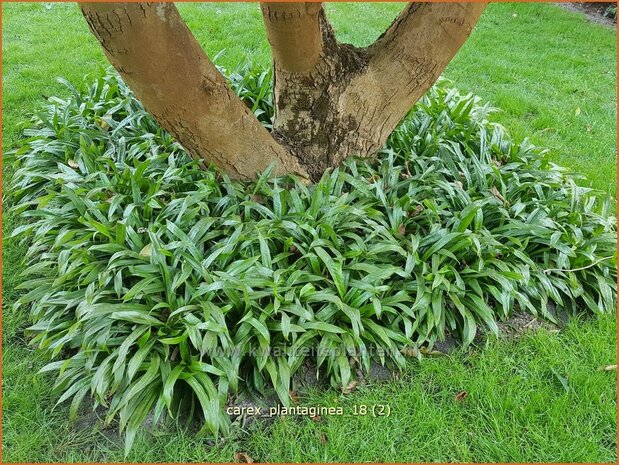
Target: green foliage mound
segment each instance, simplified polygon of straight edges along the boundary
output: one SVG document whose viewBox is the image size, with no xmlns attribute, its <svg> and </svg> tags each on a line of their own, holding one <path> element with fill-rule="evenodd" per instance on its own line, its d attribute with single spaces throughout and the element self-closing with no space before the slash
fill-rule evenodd
<svg viewBox="0 0 619 465">
<path fill-rule="evenodd" d="M 30 244 L 20 306 L 30 311 L 32 342 L 48 352 L 53 360 L 43 371 L 59 371 L 56 386 L 61 402 L 71 399 L 72 416 L 85 398 L 107 409 L 109 422 L 119 417 L 129 446 L 148 414 L 202 418 L 206 432 L 227 434 L 230 422 L 223 409 L 230 393 L 247 388 L 263 392 L 273 389 L 287 405 L 291 377 L 308 356 L 335 387 L 349 384 L 357 367 L 367 370 L 371 357 L 403 368 L 407 356 L 451 333 L 470 345 L 479 327 L 497 333 L 497 322 L 518 309 L 553 320 L 554 307 L 565 311 L 614 312 L 616 295 L 615 222 L 610 205 L 599 192 L 577 185 L 573 176 L 550 162 L 544 152 L 525 142 L 515 145 L 500 126 L 486 121 L 490 108 L 439 83 L 418 103 L 390 138 L 377 161 L 351 159 L 310 187 L 290 176 L 271 179 L 268 171 L 252 182 L 240 183 L 211 168 L 204 170 L 147 113 L 115 73 L 92 78 L 80 92 L 72 87 L 69 100 L 54 98 L 24 131 L 25 141 L 13 154 L 15 169 L 9 200 L 25 221 L 13 234 Z M 232 85 L 268 128 L 273 117 L 269 71 L 244 68 L 230 74 Z"/>
</svg>

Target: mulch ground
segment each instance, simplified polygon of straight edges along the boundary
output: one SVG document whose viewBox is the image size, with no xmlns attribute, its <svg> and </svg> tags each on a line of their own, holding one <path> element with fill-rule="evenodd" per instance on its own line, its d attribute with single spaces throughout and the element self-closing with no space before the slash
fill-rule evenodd
<svg viewBox="0 0 619 465">
<path fill-rule="evenodd" d="M 613 5 L 613 3 L 589 2 L 590 3 L 582 2 L 570 2 L 566 3 L 558 3 L 559 6 L 568 10 L 582 13 L 592 22 L 616 28 L 616 18 L 612 18 L 604 15 L 608 7 Z"/>
</svg>

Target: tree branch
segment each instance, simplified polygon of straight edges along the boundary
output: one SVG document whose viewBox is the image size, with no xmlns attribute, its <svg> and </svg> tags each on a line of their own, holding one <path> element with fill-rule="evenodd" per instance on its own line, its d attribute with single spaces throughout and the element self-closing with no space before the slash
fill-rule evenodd
<svg viewBox="0 0 619 465">
<path fill-rule="evenodd" d="M 273 59 L 277 67 L 282 71 L 290 73 L 310 73 L 320 60 L 323 49 L 323 32 L 320 22 L 320 16 L 324 14 L 321 3 L 303 3 L 299 2 L 273 3 L 261 3 L 261 9 L 269 43 L 271 47 Z"/>
<path fill-rule="evenodd" d="M 388 29 L 370 48 L 371 57 L 370 66 L 378 72 L 394 62 L 411 72 L 418 70 L 417 64 L 423 62 L 431 64 L 430 69 L 426 74 L 432 82 L 436 79 L 464 43 L 485 7 L 487 3 L 411 3 L 405 8 Z M 395 88 L 395 83 L 390 86 Z"/>
<path fill-rule="evenodd" d="M 306 178 L 307 173 L 294 157 L 271 137 L 246 106 L 230 89 L 225 79 L 205 54 L 189 30 L 172 3 L 133 3 L 79 3 L 80 7 L 92 31 L 102 45 L 109 60 L 148 110 L 164 128 L 176 137 L 192 155 L 213 163 L 235 178 L 250 178 L 267 167 L 273 160 L 277 161 L 276 173 L 296 173 Z"/>
<path fill-rule="evenodd" d="M 368 57 L 367 69 L 353 78 L 339 105 L 351 112 L 360 107 L 365 109 L 373 115 L 360 123 L 360 134 L 374 145 L 368 151 L 377 150 L 382 146 L 391 132 L 412 107 L 430 88 L 466 40 L 486 5 L 485 3 L 415 3 L 409 4 L 381 37 L 367 49 Z"/>
</svg>

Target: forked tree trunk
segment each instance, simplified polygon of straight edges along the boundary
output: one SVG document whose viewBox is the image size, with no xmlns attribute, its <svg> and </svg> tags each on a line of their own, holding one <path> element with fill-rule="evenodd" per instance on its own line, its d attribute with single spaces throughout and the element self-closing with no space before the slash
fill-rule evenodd
<svg viewBox="0 0 619 465">
<path fill-rule="evenodd" d="M 102 45 L 109 60 L 146 108 L 165 129 L 177 138 L 193 156 L 212 162 L 235 178 L 247 178 L 266 168 L 273 160 L 277 160 L 277 173 L 295 172 L 305 177 L 306 173 L 294 157 L 271 137 L 242 101 L 237 98 L 226 83 L 225 79 L 205 54 L 183 21 L 173 3 L 80 3 L 80 7 L 92 31 Z"/>
<path fill-rule="evenodd" d="M 264 130 L 246 107 L 230 90 L 224 79 L 206 56 L 171 3 L 80 3 L 81 8 L 91 29 L 103 46 L 107 56 L 127 83 L 157 120 L 183 144 L 192 155 L 214 163 L 235 178 L 247 178 L 264 169 L 273 161 L 277 162 L 276 173 L 292 172 L 316 181 L 326 169 L 337 165 L 350 155 L 369 157 L 375 155 L 398 123 L 413 105 L 431 86 L 464 42 L 485 6 L 479 3 L 410 3 L 384 34 L 371 46 L 364 48 L 339 43 L 320 3 L 262 3 L 262 11 L 274 64 L 275 123 L 271 134 Z"/>
</svg>

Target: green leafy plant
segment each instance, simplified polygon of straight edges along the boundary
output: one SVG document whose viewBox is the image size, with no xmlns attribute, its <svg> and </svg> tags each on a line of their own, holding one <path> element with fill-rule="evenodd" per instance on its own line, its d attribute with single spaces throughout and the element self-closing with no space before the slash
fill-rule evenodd
<svg viewBox="0 0 619 465">
<path fill-rule="evenodd" d="M 610 202 L 599 192 L 578 185 L 575 176 L 550 162 L 546 154 L 528 143 L 514 144 L 501 126 L 487 121 L 491 109 L 439 82 L 415 107 L 391 136 L 378 161 L 351 159 L 309 188 L 292 176 L 273 178 L 266 172 L 252 182 L 240 183 L 211 168 L 204 170 L 151 118 L 120 79 L 108 71 L 79 91 L 67 83 L 72 95 L 67 99 L 51 98 L 48 106 L 34 117 L 21 146 L 13 154 L 15 169 L 8 200 L 25 221 L 12 234 L 30 244 L 22 289 L 28 290 L 16 303 L 30 311 L 32 343 L 49 353 L 53 361 L 42 371 L 57 371 L 58 403 L 71 400 L 70 414 L 75 417 L 84 398 L 107 409 L 107 422 L 119 419 L 128 451 L 139 428 L 149 414 L 202 419 L 205 433 L 228 434 L 229 420 L 223 409 L 229 395 L 243 389 L 274 392 L 288 405 L 291 377 L 308 356 L 315 360 L 319 373 L 336 386 L 347 386 L 357 368 L 368 370 L 371 358 L 400 367 L 423 346 L 430 348 L 448 332 L 459 336 L 465 346 L 473 342 L 479 327 L 498 333 L 497 322 L 519 309 L 553 321 L 555 311 L 606 313 L 616 310 L 616 228 Z M 266 70 L 246 66 L 231 74 L 231 84 L 268 128 L 272 117 L 270 76 Z"/>
<path fill-rule="evenodd" d="M 609 5 L 606 9 L 603 15 L 604 17 L 608 17 L 616 20 L 617 14 L 617 5 L 615 4 L 613 5 Z"/>
</svg>

